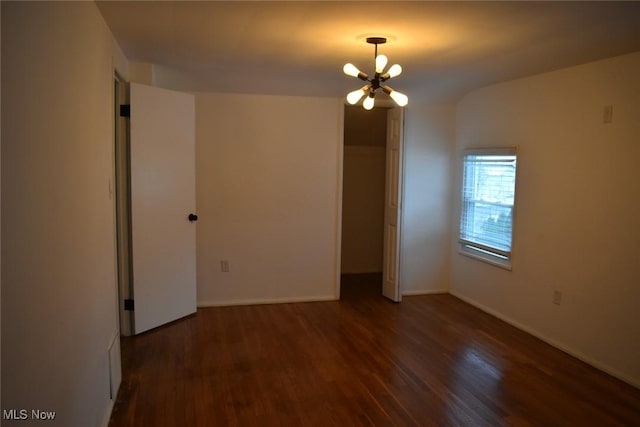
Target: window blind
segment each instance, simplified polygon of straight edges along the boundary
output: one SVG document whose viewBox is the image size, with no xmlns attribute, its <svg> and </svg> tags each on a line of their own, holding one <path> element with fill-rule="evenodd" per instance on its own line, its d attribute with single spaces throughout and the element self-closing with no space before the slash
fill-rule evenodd
<svg viewBox="0 0 640 427">
<path fill-rule="evenodd" d="M 517 156 L 514 149 L 477 150 L 465 151 L 463 159 L 462 203 L 460 225 L 460 243 L 466 248 L 507 260 L 511 258 L 511 251 Z"/>
</svg>

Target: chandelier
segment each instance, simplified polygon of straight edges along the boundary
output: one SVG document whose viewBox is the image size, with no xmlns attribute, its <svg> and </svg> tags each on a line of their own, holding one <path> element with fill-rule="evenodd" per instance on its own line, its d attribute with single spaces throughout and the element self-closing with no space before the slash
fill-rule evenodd
<svg viewBox="0 0 640 427">
<path fill-rule="evenodd" d="M 408 96 L 396 91 L 390 87 L 382 84 L 391 78 L 400 75 L 402 71 L 402 67 L 397 64 L 392 65 L 385 74 L 383 73 L 388 61 L 387 57 L 383 54 L 378 55 L 377 51 L 378 44 L 382 44 L 386 43 L 386 38 L 382 37 L 366 37 L 367 43 L 376 45 L 374 54 L 375 62 L 375 73 L 373 79 L 350 63 L 345 64 L 343 68 L 344 73 L 350 76 L 356 77 L 368 83 L 362 87 L 349 93 L 346 98 L 348 103 L 353 105 L 358 103 L 363 96 L 367 95 L 362 104 L 364 109 L 370 110 L 374 107 L 376 90 L 380 89 L 387 94 L 400 106 L 406 106 L 408 102 Z"/>
</svg>

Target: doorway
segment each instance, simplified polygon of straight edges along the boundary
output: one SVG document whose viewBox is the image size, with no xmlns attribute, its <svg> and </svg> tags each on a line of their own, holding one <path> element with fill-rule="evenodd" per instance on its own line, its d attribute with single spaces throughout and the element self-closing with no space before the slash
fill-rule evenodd
<svg viewBox="0 0 640 427">
<path fill-rule="evenodd" d="M 374 293 L 381 295 L 383 280 L 384 218 L 385 212 L 385 181 L 388 108 L 378 108 L 368 111 L 358 106 L 344 106 L 344 133 L 342 189 L 342 231 L 341 254 L 341 293 L 360 294 Z"/>
</svg>

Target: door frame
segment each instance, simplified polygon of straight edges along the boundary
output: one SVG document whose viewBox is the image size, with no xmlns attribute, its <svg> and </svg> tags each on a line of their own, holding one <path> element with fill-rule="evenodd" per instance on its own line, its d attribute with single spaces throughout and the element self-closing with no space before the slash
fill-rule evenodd
<svg viewBox="0 0 640 427">
<path fill-rule="evenodd" d="M 120 105 L 129 104 L 129 84 L 116 70 L 114 74 L 114 183 L 116 246 L 117 291 L 120 334 L 122 336 L 129 336 L 133 334 L 133 319 L 132 312 L 125 309 L 125 300 L 133 299 L 131 241 L 130 184 L 129 119 L 120 115 Z"/>
</svg>

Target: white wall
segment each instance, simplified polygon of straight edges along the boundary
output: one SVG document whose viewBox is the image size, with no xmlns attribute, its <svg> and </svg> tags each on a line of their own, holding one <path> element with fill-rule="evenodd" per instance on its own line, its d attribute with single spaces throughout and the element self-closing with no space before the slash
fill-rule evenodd
<svg viewBox="0 0 640 427">
<path fill-rule="evenodd" d="M 339 242 L 339 177 L 342 137 L 341 131 L 342 103 L 332 98 L 295 97 L 201 93 L 196 95 L 196 184 L 198 221 L 197 232 L 197 274 L 198 302 L 199 306 L 303 300 L 337 299 L 337 286 Z M 220 260 L 229 260 L 229 273 L 221 272 Z"/>
<path fill-rule="evenodd" d="M 110 409 L 108 347 L 117 332 L 115 286 L 113 203 L 108 194 L 108 181 L 112 177 L 113 115 L 112 37 L 93 2 L 52 3 L 2 3 L 2 358 L 2 409 L 39 409 L 57 412 L 55 421 L 45 423 L 54 426 L 97 426 L 104 423 Z M 23 425 L 24 421 L 11 422 L 4 420 L 3 425 Z"/>
<path fill-rule="evenodd" d="M 404 295 L 447 292 L 449 288 L 450 228 L 451 195 L 453 190 L 450 182 L 451 172 L 451 154 L 453 149 L 455 125 L 455 107 L 451 105 L 431 105 L 427 103 L 415 102 L 405 109 L 405 140 L 403 228 L 401 246 L 401 264 L 400 281 L 401 291 Z"/>
<path fill-rule="evenodd" d="M 144 62 L 137 62 L 131 61 L 128 65 L 129 78 L 128 81 L 131 82 L 139 83 L 151 86 L 155 86 L 154 75 L 154 65 L 150 63 Z"/>
<path fill-rule="evenodd" d="M 488 87 L 468 94 L 459 104 L 457 120 L 457 147 L 517 145 L 519 151 L 512 272 L 452 252 L 451 292 L 640 387 L 640 228 L 640 177 L 638 166 L 640 155 L 640 52 Z M 602 123 L 604 105 L 613 105 L 613 124 Z M 562 305 L 551 303 L 554 289 L 563 292 Z M 457 197 L 455 213 L 460 211 Z M 456 189 L 460 180 L 457 168 Z"/>
</svg>

